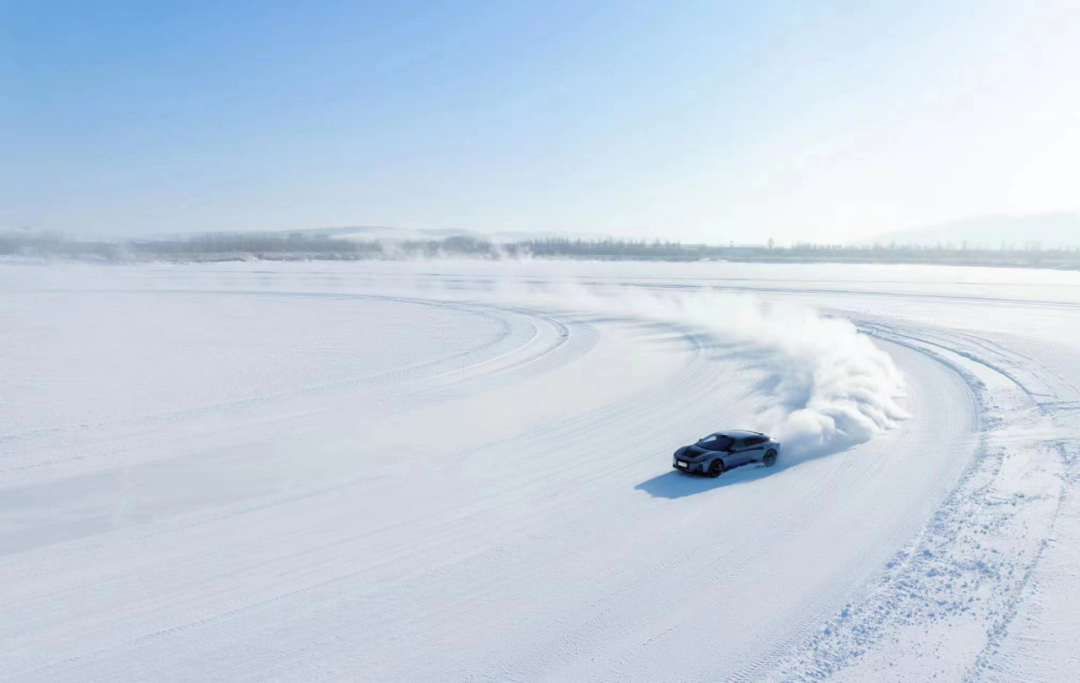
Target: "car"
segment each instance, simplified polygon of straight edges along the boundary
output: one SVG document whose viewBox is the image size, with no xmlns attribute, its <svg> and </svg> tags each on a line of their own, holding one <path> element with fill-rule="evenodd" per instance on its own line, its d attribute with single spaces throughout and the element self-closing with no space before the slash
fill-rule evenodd
<svg viewBox="0 0 1080 683">
<path fill-rule="evenodd" d="M 732 430 L 723 432 L 717 432 L 704 437 L 694 444 L 681 447 L 674 453 L 673 468 L 683 472 L 703 474 L 715 478 L 730 469 L 749 464 L 759 462 L 768 467 L 775 466 L 782 447 L 779 442 L 762 433 L 745 430 Z"/>
</svg>

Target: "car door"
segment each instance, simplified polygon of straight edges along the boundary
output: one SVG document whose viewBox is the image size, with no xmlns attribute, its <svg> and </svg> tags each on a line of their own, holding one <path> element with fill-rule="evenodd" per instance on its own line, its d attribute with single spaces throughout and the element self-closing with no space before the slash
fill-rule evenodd
<svg viewBox="0 0 1080 683">
<path fill-rule="evenodd" d="M 747 447 L 747 439 L 735 439 L 731 447 L 731 454 L 725 458 L 727 468 L 736 467 L 745 464 L 747 461 L 745 452 Z"/>
<path fill-rule="evenodd" d="M 742 447 L 738 454 L 740 464 L 745 464 L 762 459 L 764 454 L 764 443 L 768 440 L 764 437 L 750 437 L 742 441 Z"/>
</svg>

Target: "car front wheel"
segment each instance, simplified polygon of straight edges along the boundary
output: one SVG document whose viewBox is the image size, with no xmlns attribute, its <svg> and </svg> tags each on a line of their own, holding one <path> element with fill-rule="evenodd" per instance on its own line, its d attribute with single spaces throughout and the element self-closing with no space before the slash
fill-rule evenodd
<svg viewBox="0 0 1080 683">
<path fill-rule="evenodd" d="M 708 470 L 708 475 L 713 478 L 719 477 L 724 471 L 724 465 L 722 461 L 718 458 L 710 463 Z"/>
<path fill-rule="evenodd" d="M 777 460 L 777 452 L 774 450 L 770 450 L 764 455 L 763 462 L 766 467 L 771 467 L 775 465 Z"/>
</svg>

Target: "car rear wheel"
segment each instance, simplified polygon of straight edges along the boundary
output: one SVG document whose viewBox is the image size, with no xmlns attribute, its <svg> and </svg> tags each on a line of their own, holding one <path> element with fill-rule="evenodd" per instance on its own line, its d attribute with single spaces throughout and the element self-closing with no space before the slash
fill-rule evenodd
<svg viewBox="0 0 1080 683">
<path fill-rule="evenodd" d="M 771 467 L 775 465 L 777 460 L 777 452 L 771 449 L 764 455 L 763 462 L 766 467 Z"/>
<path fill-rule="evenodd" d="M 707 474 L 713 478 L 719 477 L 724 471 L 724 465 L 721 459 L 717 458 L 710 463 Z"/>
</svg>

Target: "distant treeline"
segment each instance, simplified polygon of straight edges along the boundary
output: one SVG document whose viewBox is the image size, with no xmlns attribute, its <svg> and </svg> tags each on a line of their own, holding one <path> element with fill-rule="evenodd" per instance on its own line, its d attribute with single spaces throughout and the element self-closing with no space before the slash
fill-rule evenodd
<svg viewBox="0 0 1080 683">
<path fill-rule="evenodd" d="M 994 265 L 1080 268 L 1080 246 L 1045 248 L 1037 243 L 1028 243 L 1018 249 L 1004 245 L 997 249 L 977 248 L 945 242 L 932 245 L 921 244 L 913 245 L 892 244 L 886 245 L 827 245 L 808 243 L 798 243 L 791 247 L 758 249 L 744 257 L 734 256 L 735 259 L 775 261 L 819 261 L 842 262 L 911 263 L 966 265 Z"/>
<path fill-rule="evenodd" d="M 1022 248 L 1003 247 L 999 249 L 971 248 L 964 244 L 958 246 L 950 243 L 931 245 L 839 245 L 800 243 L 790 247 L 764 246 L 747 246 L 687 245 L 676 242 L 647 241 L 547 239 L 517 242 L 518 250 L 536 257 L 682 261 L 711 260 L 773 262 L 807 262 L 811 261 L 1029 266 L 1080 268 L 1080 247 L 1044 249 L 1038 243 L 1028 243 Z"/>
<path fill-rule="evenodd" d="M 192 260 L 234 260 L 246 257 L 265 258 L 279 260 L 283 258 L 359 259 L 382 256 L 381 245 L 377 242 L 347 240 L 321 236 L 307 236 L 296 234 L 286 236 L 262 233 L 209 233 L 184 238 L 128 241 L 125 245 L 131 254 L 140 257 Z"/>
<path fill-rule="evenodd" d="M 503 245 L 467 236 L 454 236 L 439 240 L 378 241 L 345 239 L 319 235 L 259 233 L 209 233 L 185 237 L 115 241 L 97 241 L 70 239 L 54 233 L 23 231 L 0 232 L 0 255 L 94 259 L 114 261 L 166 260 L 171 261 L 224 261 L 257 259 L 276 260 L 337 260 L 431 258 L 451 256 L 465 256 L 481 258 L 514 258 L 521 253 L 516 244 Z"/>
<path fill-rule="evenodd" d="M 86 259 L 121 262 L 157 260 L 176 261 L 285 260 L 323 260 L 400 259 L 462 257 L 486 259 L 547 258 L 617 260 L 691 261 L 706 260 L 786 262 L 817 261 L 1022 266 L 1080 268 L 1080 247 L 1046 249 L 1032 242 L 1021 248 L 970 248 L 965 244 L 855 246 L 800 243 L 790 247 L 691 245 L 667 241 L 602 239 L 592 240 L 556 238 L 497 243 L 470 236 L 454 236 L 443 239 L 394 241 L 354 240 L 321 235 L 258 233 L 213 233 L 186 237 L 145 240 L 107 241 L 73 240 L 54 234 L 22 230 L 0 233 L 0 255 Z"/>
<path fill-rule="evenodd" d="M 722 248 L 699 245 L 684 246 L 680 242 L 636 240 L 595 240 L 548 238 L 550 239 L 527 240 L 514 243 L 520 250 L 533 256 L 542 258 L 565 257 L 596 259 L 652 260 L 663 260 L 682 261 L 721 256 Z"/>
<path fill-rule="evenodd" d="M 124 244 L 115 242 L 101 241 L 72 240 L 53 233 L 41 233 L 26 231 L 12 231 L 8 232 L 0 232 L 0 255 L 46 256 L 64 258 L 92 259 L 116 261 L 125 259 L 126 249 Z"/>
</svg>

